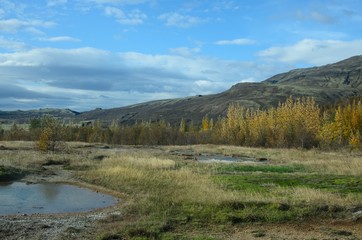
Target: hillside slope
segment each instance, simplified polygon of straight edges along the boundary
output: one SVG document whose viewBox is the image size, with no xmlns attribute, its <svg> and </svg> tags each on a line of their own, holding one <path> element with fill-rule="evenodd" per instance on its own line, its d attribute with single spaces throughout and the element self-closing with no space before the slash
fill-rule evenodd
<svg viewBox="0 0 362 240">
<path fill-rule="evenodd" d="M 78 121 L 87 121 L 100 120 L 104 122 L 110 122 L 114 120 L 127 124 L 131 124 L 137 121 L 149 120 L 154 121 L 163 119 L 171 123 L 179 123 L 182 118 L 195 123 L 200 123 L 202 119 L 206 114 L 215 119 L 226 114 L 227 108 L 231 103 L 239 103 L 244 106 L 250 108 L 266 108 L 272 106 L 276 106 L 279 102 L 283 102 L 288 96 L 298 97 L 305 96 L 314 97 L 318 104 L 323 105 L 332 104 L 345 98 L 354 97 L 362 97 L 362 56 L 355 56 L 350 58 L 336 63 L 323 66 L 309 68 L 297 69 L 284 73 L 278 74 L 262 82 L 254 83 L 240 83 L 233 86 L 228 90 L 217 94 L 201 96 L 203 95 L 176 99 L 158 100 L 124 107 L 108 109 L 98 109 L 81 113 L 75 112 L 68 109 L 45 109 L 25 111 L 0 111 L 0 121 L 5 121 L 26 122 L 32 118 L 37 118 L 47 114 L 67 120 Z"/>
<path fill-rule="evenodd" d="M 218 94 L 163 100 L 149 102 L 125 107 L 109 109 L 104 110 L 100 109 L 82 113 L 77 116 L 77 120 L 90 120 L 99 119 L 105 121 L 117 120 L 122 123 L 132 123 L 138 121 L 147 120 L 156 121 L 160 119 L 164 119 L 172 123 L 178 123 L 181 118 L 198 123 L 207 114 L 211 117 L 215 118 L 225 115 L 227 107 L 230 103 L 239 103 L 244 106 L 254 108 L 265 108 L 271 106 L 276 106 L 280 101 L 284 101 L 289 96 L 297 97 L 306 96 L 314 97 L 319 105 L 332 104 L 344 98 L 362 96 L 362 56 L 356 56 L 333 64 L 317 67 L 298 69 L 276 75 L 262 82 L 256 83 L 240 83 L 233 86 L 228 90 Z"/>
</svg>

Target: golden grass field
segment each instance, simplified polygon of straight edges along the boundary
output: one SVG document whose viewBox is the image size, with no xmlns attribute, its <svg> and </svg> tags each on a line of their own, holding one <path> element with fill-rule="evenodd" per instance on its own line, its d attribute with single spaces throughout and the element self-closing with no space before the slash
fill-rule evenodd
<svg viewBox="0 0 362 240">
<path fill-rule="evenodd" d="M 67 143 L 67 152 L 44 155 L 34 150 L 34 142 L 0 142 L 7 150 L 0 150 L 0 165 L 14 167 L 29 171 L 39 170 L 44 163 L 51 161 L 64 163 L 64 169 L 70 171 L 76 179 L 121 193 L 124 197 L 121 207 L 124 216 L 121 220 L 104 222 L 97 235 L 99 239 L 241 239 L 236 234 L 248 225 L 267 226 L 275 224 L 315 222 L 338 221 L 360 224 L 360 216 L 355 214 L 362 210 L 362 152 L 345 150 L 325 152 L 319 150 L 275 149 L 268 149 L 207 145 L 145 147 L 113 146 L 109 149 L 82 143 Z M 267 162 L 262 164 L 258 163 L 202 163 L 172 154 L 175 150 L 192 152 L 196 155 L 201 153 L 231 155 L 244 155 L 257 158 L 267 158 Z M 359 239 L 361 232 L 349 230 L 352 235 Z M 332 236 L 333 237 L 344 239 L 344 236 Z"/>
</svg>

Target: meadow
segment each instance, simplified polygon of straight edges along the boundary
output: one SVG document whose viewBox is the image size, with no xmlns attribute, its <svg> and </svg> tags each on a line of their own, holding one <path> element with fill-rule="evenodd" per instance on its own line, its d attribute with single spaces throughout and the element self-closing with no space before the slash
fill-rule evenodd
<svg viewBox="0 0 362 240">
<path fill-rule="evenodd" d="M 0 151 L 0 179 L 9 176 L 9 171 L 14 173 L 13 177 L 19 177 L 31 173 L 39 172 L 45 164 L 61 164 L 77 181 L 104 187 L 122 195 L 122 203 L 120 207 L 122 217 L 109 217 L 96 234 L 98 239 L 233 239 L 244 226 L 261 226 L 271 224 L 301 223 L 310 221 L 323 222 L 336 220 L 360 224 L 362 205 L 362 152 L 345 150 L 333 151 L 253 148 L 217 145 L 165 146 L 150 147 L 114 146 L 80 143 L 67 143 L 67 149 L 62 153 L 41 153 L 34 150 L 34 142 L 0 142 L 4 149 Z M 268 159 L 262 163 L 204 163 L 186 158 L 181 154 L 171 154 L 175 152 L 192 152 L 195 156 L 206 153 L 250 157 Z M 249 234 L 262 237 L 267 233 L 257 231 Z"/>
</svg>

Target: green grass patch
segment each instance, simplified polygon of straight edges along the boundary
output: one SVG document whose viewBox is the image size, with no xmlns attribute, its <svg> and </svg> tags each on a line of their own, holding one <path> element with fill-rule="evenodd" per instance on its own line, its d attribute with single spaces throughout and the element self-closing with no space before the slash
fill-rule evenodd
<svg viewBox="0 0 362 240">
<path fill-rule="evenodd" d="M 214 176 L 215 181 L 227 189 L 236 190 L 243 190 L 267 192 L 273 187 L 305 187 L 317 189 L 321 189 L 337 193 L 362 193 L 362 179 L 357 176 L 326 175 L 312 174 L 290 174 L 268 173 L 259 174 L 257 173 L 251 173 L 252 174 L 229 175 L 218 175 Z"/>
<path fill-rule="evenodd" d="M 217 167 L 217 171 L 220 173 L 230 173 L 251 172 L 262 172 L 283 173 L 287 173 L 304 172 L 306 171 L 306 167 L 302 165 L 243 165 L 237 164 L 239 165 L 233 164 L 224 164 Z"/>
<path fill-rule="evenodd" d="M 129 220 L 115 234 L 127 239 L 198 239 L 217 239 L 218 234 L 222 234 L 240 224 L 261 223 L 276 223 L 320 217 L 346 217 L 349 204 L 354 203 L 361 192 L 361 180 L 359 176 L 317 174 L 312 172 L 310 167 L 300 164 L 273 165 L 269 164 L 250 165 L 234 164 L 207 164 L 195 162 L 183 162 L 143 153 L 132 152 L 127 154 L 118 154 L 97 162 L 93 167 L 84 171 L 78 171 L 79 177 L 84 180 L 127 194 L 126 205 L 122 208 L 123 218 Z M 255 236 L 262 237 L 263 233 L 256 232 Z M 102 239 L 112 239 L 112 236 L 107 236 Z M 183 238 L 178 234 L 185 233 Z"/>
</svg>

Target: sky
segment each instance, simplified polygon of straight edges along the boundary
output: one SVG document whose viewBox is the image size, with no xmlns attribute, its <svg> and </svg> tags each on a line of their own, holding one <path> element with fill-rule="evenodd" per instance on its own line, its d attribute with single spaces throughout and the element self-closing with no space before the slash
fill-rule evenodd
<svg viewBox="0 0 362 240">
<path fill-rule="evenodd" d="M 279 73 L 298 68 L 318 66 L 336 62 L 362 53 L 362 0 L 352 0 L 177 0 L 0 0 L 0 110 L 21 110 L 45 108 L 67 108 L 77 111 L 85 111 L 97 108 L 109 108 L 125 106 L 147 101 L 219 93 L 240 82 L 259 82 Z"/>
</svg>

